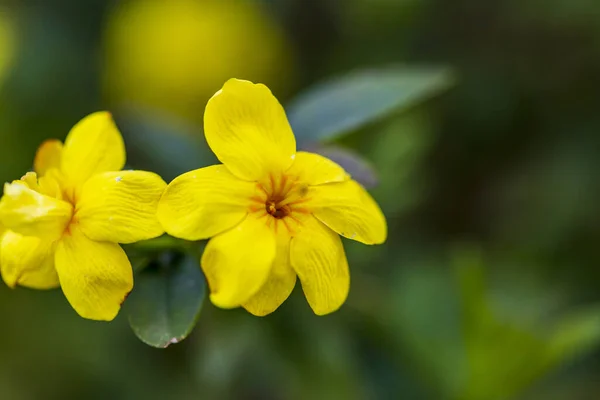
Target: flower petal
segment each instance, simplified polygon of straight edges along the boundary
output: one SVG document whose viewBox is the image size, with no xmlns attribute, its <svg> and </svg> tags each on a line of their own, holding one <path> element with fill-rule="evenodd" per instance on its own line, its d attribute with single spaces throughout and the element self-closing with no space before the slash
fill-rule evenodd
<svg viewBox="0 0 600 400">
<path fill-rule="evenodd" d="M 275 311 L 289 296 L 293 290 L 296 282 L 296 272 L 291 268 L 290 261 L 290 237 L 286 235 L 280 235 L 277 239 L 277 247 L 276 256 L 269 276 L 267 280 L 257 293 L 248 301 L 243 304 L 243 307 L 249 312 L 257 316 L 265 316 Z"/>
<path fill-rule="evenodd" d="M 61 141 L 56 139 L 50 139 L 43 142 L 38 149 L 34 161 L 34 170 L 38 175 L 43 176 L 49 169 L 60 169 L 62 156 L 63 145 Z"/>
<path fill-rule="evenodd" d="M 188 172 L 176 178 L 169 184 L 160 201 L 158 208 L 158 218 L 166 232 L 173 236 L 189 240 L 196 240 L 205 239 L 225 231 L 233 227 L 243 220 L 248 211 L 250 199 L 258 190 L 256 184 L 238 179 L 223 165 L 216 165 Z"/>
<path fill-rule="evenodd" d="M 63 200 L 63 194 L 59 183 L 60 177 L 59 170 L 55 169 L 49 169 L 46 174 L 38 179 L 38 184 L 39 192 L 46 195 L 56 199 Z"/>
<path fill-rule="evenodd" d="M 348 265 L 341 240 L 337 234 L 313 217 L 307 219 L 304 223 L 303 229 L 292 239 L 290 246 L 290 257 L 292 266 L 300 279 L 305 296 L 314 313 L 318 315 L 324 315 L 336 311 L 345 301 L 349 292 L 350 280 Z"/>
<path fill-rule="evenodd" d="M 3 280 L 8 286 L 12 288 L 18 285 L 35 289 L 48 289 L 55 288 L 59 286 L 58 276 L 54 267 L 54 246 L 52 242 L 30 236 L 23 236 L 15 232 L 10 231 L 6 231 L 0 243 L 0 267 Z"/>
<path fill-rule="evenodd" d="M 107 171 L 116 171 L 122 169 L 125 163 L 125 149 L 122 137 L 112 118 L 111 114 L 107 112 L 96 112 L 85 117 L 73 127 L 66 138 L 62 155 L 61 169 L 72 186 L 78 186 L 94 174 Z"/>
<path fill-rule="evenodd" d="M 77 204 L 76 219 L 83 233 L 92 240 L 122 243 L 129 243 L 158 237 L 164 232 L 156 216 L 159 200 L 166 186 L 161 177 L 154 173 L 143 171 L 117 171 L 97 174 L 88 179 L 83 187 Z"/>
<path fill-rule="evenodd" d="M 63 200 L 61 189 L 57 178 L 59 177 L 58 170 L 54 169 L 50 169 L 47 174 L 38 178 L 38 174 L 35 172 L 28 172 L 17 181 L 12 182 L 23 183 L 30 189 L 42 194 L 59 200 Z"/>
<path fill-rule="evenodd" d="M 42 237 L 51 241 L 58 239 L 65 229 L 72 216 L 72 206 L 68 203 L 64 201 L 44 195 L 31 189 L 23 182 L 16 181 L 10 184 L 5 184 L 4 191 L 4 195 L 0 201 L 0 220 L 5 227 L 23 235 Z"/>
<path fill-rule="evenodd" d="M 117 315 L 123 302 L 133 287 L 133 275 L 130 263 L 125 253 L 118 244 L 92 241 L 88 238 L 78 229 L 73 229 L 70 235 L 66 235 L 58 244 L 55 257 L 55 264 L 63 292 L 71 305 L 81 317 L 96 320 L 110 321 Z"/>
<path fill-rule="evenodd" d="M 327 226 L 342 236 L 367 244 L 379 244 L 385 242 L 387 235 L 387 226 L 385 218 L 380 208 L 367 191 L 355 181 L 351 180 L 345 182 L 309 187 L 310 206 L 315 216 Z"/>
<path fill-rule="evenodd" d="M 286 175 L 298 177 L 298 180 L 309 185 L 317 185 L 334 182 L 340 182 L 349 179 L 349 176 L 342 167 L 325 157 L 314 153 L 304 152 L 297 152 L 295 160 L 291 167 L 286 171 Z"/>
<path fill-rule="evenodd" d="M 209 101 L 206 107 L 204 119 L 205 133 L 208 144 L 221 162 L 237 177 L 248 180 L 258 180 L 272 172 L 283 172 L 292 164 L 296 150 L 295 139 L 283 108 L 266 86 L 238 79 L 230 79 Z"/>
<path fill-rule="evenodd" d="M 211 239 L 208 243 L 201 260 L 201 264 L 211 290 L 210 299 L 217 306 L 223 308 L 233 308 L 245 303 L 262 287 L 269 275 L 276 253 L 276 243 L 274 233 L 267 226 L 265 218 L 257 218 L 250 213 L 238 226 Z"/>
</svg>

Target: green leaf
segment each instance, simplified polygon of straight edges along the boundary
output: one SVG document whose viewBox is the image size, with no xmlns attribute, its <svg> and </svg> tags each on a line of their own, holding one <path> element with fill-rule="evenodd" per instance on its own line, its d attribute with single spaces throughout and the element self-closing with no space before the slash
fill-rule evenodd
<svg viewBox="0 0 600 400">
<path fill-rule="evenodd" d="M 388 68 L 361 70 L 320 84 L 299 95 L 286 109 L 290 123 L 300 144 L 333 139 L 383 117 L 390 113 L 408 108 L 450 87 L 453 82 L 452 74 L 445 68 L 389 67 Z"/>
<path fill-rule="evenodd" d="M 358 153 L 350 149 L 338 146 L 330 145 L 317 145 L 308 147 L 307 150 L 324 156 L 340 165 L 345 171 L 351 175 L 353 179 L 357 181 L 367 189 L 377 186 L 378 182 L 378 176 L 373 166 Z"/>
<path fill-rule="evenodd" d="M 160 258 L 136 275 L 135 289 L 127 300 L 126 304 L 130 325 L 137 337 L 148 345 L 159 348 L 165 348 L 186 338 L 193 328 L 199 315 L 206 292 L 206 285 L 204 277 L 200 270 L 198 259 L 192 256 L 173 253 L 163 253 Z"/>
<path fill-rule="evenodd" d="M 550 341 L 547 355 L 550 366 L 559 365 L 567 360 L 592 351 L 600 345 L 600 305 L 594 305 L 571 313 L 564 317 L 558 322 Z"/>
</svg>

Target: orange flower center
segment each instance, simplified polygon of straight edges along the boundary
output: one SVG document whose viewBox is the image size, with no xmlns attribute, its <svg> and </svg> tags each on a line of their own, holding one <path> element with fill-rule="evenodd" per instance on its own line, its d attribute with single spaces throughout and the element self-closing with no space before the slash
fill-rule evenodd
<svg viewBox="0 0 600 400">
<path fill-rule="evenodd" d="M 283 175 L 278 176 L 270 175 L 269 178 L 256 184 L 259 190 L 257 195 L 251 198 L 252 202 L 250 208 L 250 212 L 255 212 L 260 213 L 259 217 L 267 217 L 267 224 L 272 227 L 277 231 L 280 226 L 285 227 L 290 233 L 294 232 L 305 216 L 309 214 L 310 212 L 305 203 L 309 200 L 308 193 L 308 185 L 298 181 L 298 179 L 294 177 Z"/>
</svg>

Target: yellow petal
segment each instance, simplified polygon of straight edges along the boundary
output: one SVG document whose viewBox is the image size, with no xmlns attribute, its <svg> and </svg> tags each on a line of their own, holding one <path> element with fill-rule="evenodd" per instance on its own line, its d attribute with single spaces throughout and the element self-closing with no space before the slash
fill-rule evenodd
<svg viewBox="0 0 600 400">
<path fill-rule="evenodd" d="M 35 191 L 53 198 L 62 199 L 62 195 L 59 184 L 56 178 L 56 174 L 58 170 L 52 169 L 48 171 L 48 175 L 43 176 L 38 178 L 38 174 L 35 172 L 27 172 L 20 180 L 15 182 L 21 182 L 25 183 L 27 187 Z"/>
<path fill-rule="evenodd" d="M 243 307 L 249 312 L 257 316 L 265 316 L 275 311 L 289 296 L 294 288 L 296 280 L 296 274 L 290 264 L 290 249 L 289 245 L 290 239 L 286 234 L 287 237 L 278 237 L 276 257 L 272 267 L 271 272 L 267 280 L 257 293 L 248 301 L 243 304 Z"/>
<path fill-rule="evenodd" d="M 345 301 L 349 292 L 350 280 L 348 265 L 341 240 L 338 235 L 313 217 L 304 222 L 303 228 L 292 240 L 290 246 L 290 257 L 292 266 L 300 279 L 305 296 L 314 313 L 318 315 L 324 315 L 336 311 Z"/>
<path fill-rule="evenodd" d="M 82 189 L 77 205 L 75 218 L 84 234 L 92 240 L 122 243 L 129 243 L 158 237 L 164 233 L 156 215 L 159 200 L 166 186 L 161 177 L 154 173 L 143 171 L 117 171 L 97 174 L 88 179 Z"/>
<path fill-rule="evenodd" d="M 385 218 L 380 208 L 367 191 L 355 181 L 351 180 L 345 182 L 322 185 L 309 188 L 310 207 L 317 218 L 330 228 L 342 236 L 367 244 L 379 244 L 385 242 L 387 235 L 387 226 Z"/>
<path fill-rule="evenodd" d="M 223 165 L 216 165 L 188 172 L 176 178 L 169 184 L 160 201 L 158 209 L 158 218 L 166 232 L 173 236 L 189 240 L 199 240 L 211 237 L 233 227 L 243 220 L 248 211 L 250 199 L 258 190 L 256 184 L 238 179 Z"/>
<path fill-rule="evenodd" d="M 39 192 L 48 196 L 61 200 L 63 199 L 61 188 L 59 182 L 60 177 L 59 170 L 55 169 L 52 169 L 47 171 L 46 175 L 43 176 L 38 179 Z"/>
<path fill-rule="evenodd" d="M 110 321 L 117 315 L 123 302 L 133 287 L 133 275 L 130 263 L 125 253 L 118 244 L 92 241 L 88 238 L 78 229 L 73 229 L 70 235 L 66 235 L 58 242 L 55 258 L 55 264 L 63 292 L 71 305 L 81 317 L 96 320 Z"/>
<path fill-rule="evenodd" d="M 248 180 L 257 180 L 265 177 L 270 173 L 279 173 L 284 171 L 292 164 L 296 150 L 295 139 L 282 107 L 266 86 L 242 80 L 230 79 L 209 101 L 206 107 L 204 119 L 205 133 L 208 144 L 221 162 L 237 177 Z"/>
<path fill-rule="evenodd" d="M 18 285 L 35 289 L 49 289 L 59 287 L 59 280 L 54 265 L 54 246 L 52 242 L 30 236 L 24 236 L 8 230 L 2 237 L 0 245 L 0 267 L 4 282 L 11 288 Z"/>
<path fill-rule="evenodd" d="M 67 136 L 62 154 L 61 168 L 70 185 L 77 187 L 94 174 L 107 171 L 116 171 L 122 169 L 125 163 L 125 149 L 122 137 L 112 118 L 111 114 L 107 112 L 96 112 L 85 117 L 74 126 Z"/>
<path fill-rule="evenodd" d="M 10 184 L 5 184 L 4 191 L 4 195 L 0 201 L 0 220 L 5 227 L 27 236 L 35 236 L 45 238 L 51 241 L 59 238 L 65 229 L 71 218 L 72 214 L 72 207 L 69 203 L 42 194 L 28 188 L 24 182 L 17 181 Z"/>
<path fill-rule="evenodd" d="M 286 175 L 297 177 L 298 180 L 309 185 L 317 185 L 334 182 L 340 182 L 349 179 L 349 176 L 342 167 L 325 157 L 314 153 L 304 152 L 297 152 L 295 160 L 291 167 L 287 170 Z"/>
<path fill-rule="evenodd" d="M 25 183 L 27 187 L 41 193 L 40 188 L 38 182 L 37 174 L 34 172 L 27 172 L 24 176 L 23 175 L 19 181 Z"/>
<path fill-rule="evenodd" d="M 60 169 L 62 155 L 63 145 L 61 141 L 54 139 L 50 139 L 43 142 L 38 149 L 34 161 L 34 171 L 42 177 L 49 169 Z"/>
<path fill-rule="evenodd" d="M 223 308 L 232 308 L 240 306 L 249 300 L 263 286 L 269 275 L 276 252 L 276 243 L 274 234 L 271 229 L 267 227 L 266 217 L 258 219 L 251 214 L 236 227 L 212 238 L 208 243 L 201 259 L 201 264 L 211 290 L 210 299 L 217 306 Z"/>
</svg>

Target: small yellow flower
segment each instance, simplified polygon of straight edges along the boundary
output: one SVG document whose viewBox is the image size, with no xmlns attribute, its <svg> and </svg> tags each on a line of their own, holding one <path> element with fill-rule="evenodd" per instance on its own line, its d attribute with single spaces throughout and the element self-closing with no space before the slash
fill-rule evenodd
<svg viewBox="0 0 600 400">
<path fill-rule="evenodd" d="M 48 140 L 41 145 L 35 157 L 34 172 L 29 172 L 20 180 L 5 184 L 3 197 L 0 201 L 0 221 L 7 229 L 0 243 L 0 270 L 4 281 L 10 288 L 19 285 L 37 289 L 48 289 L 60 286 L 71 305 L 82 317 L 97 320 L 112 320 L 117 314 L 122 303 L 133 287 L 133 277 L 130 262 L 118 243 L 128 243 L 158 237 L 164 232 L 156 218 L 158 202 L 166 184 L 157 174 L 143 171 L 121 171 L 125 163 L 125 149 L 122 137 L 109 113 L 97 112 L 86 117 L 73 127 L 63 144 L 57 140 Z"/>
<path fill-rule="evenodd" d="M 323 315 L 337 310 L 344 302 L 349 291 L 350 279 L 347 261 L 339 235 L 368 244 L 378 244 L 385 241 L 387 233 L 386 221 L 380 209 L 371 196 L 338 165 L 320 155 L 296 151 L 295 139 L 282 107 L 266 86 L 232 78 L 207 103 L 204 122 L 207 142 L 222 164 L 191 171 L 176 178 L 168 186 L 159 203 L 158 219 L 169 234 L 189 240 L 211 238 L 201 259 L 202 267 L 210 286 L 212 303 L 223 308 L 243 307 L 254 315 L 266 315 L 277 309 L 293 290 L 298 275 L 308 302 L 316 314 Z"/>
</svg>

